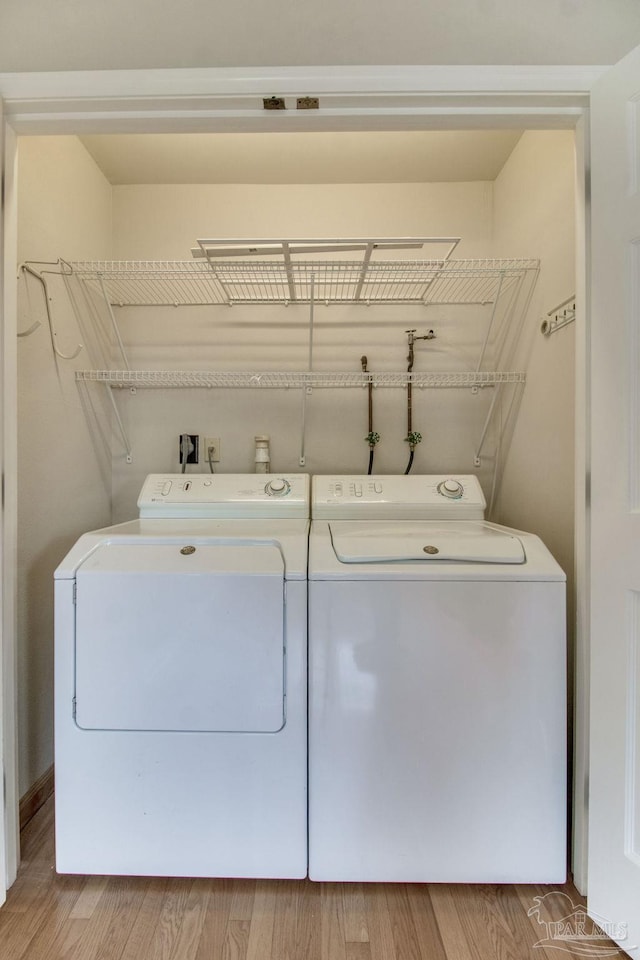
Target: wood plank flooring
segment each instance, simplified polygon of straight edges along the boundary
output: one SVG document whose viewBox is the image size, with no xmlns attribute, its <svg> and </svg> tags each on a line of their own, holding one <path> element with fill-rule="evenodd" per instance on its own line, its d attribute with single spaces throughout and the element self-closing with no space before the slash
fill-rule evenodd
<svg viewBox="0 0 640 960">
<path fill-rule="evenodd" d="M 318 884 L 307 881 L 270 881 L 56 876 L 54 866 L 53 801 L 48 801 L 23 832 L 23 857 L 19 875 L 0 914 L 0 960 L 528 960 L 561 960 L 577 955 L 564 948 L 535 946 L 546 931 L 529 912 L 535 897 L 548 893 L 552 888 L 523 885 Z M 571 884 L 560 889 L 576 904 L 584 903 Z M 549 919 L 562 919 L 562 911 Z"/>
</svg>

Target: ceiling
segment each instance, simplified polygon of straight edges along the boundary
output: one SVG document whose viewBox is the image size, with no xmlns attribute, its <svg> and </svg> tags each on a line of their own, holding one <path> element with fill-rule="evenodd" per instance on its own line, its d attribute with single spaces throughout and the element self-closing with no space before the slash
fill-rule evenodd
<svg viewBox="0 0 640 960">
<path fill-rule="evenodd" d="M 412 0 L 268 0 L 108 0 L 0 0 L 0 70 L 7 72 L 257 66 L 522 64 L 612 64 L 640 42 L 640 2 L 634 0 Z"/>
<path fill-rule="evenodd" d="M 83 136 L 81 140 L 109 181 L 114 185 L 151 184 L 251 183 L 255 184 L 421 182 L 495 180 L 521 135 L 521 131 L 507 130 L 479 131 L 425 131 L 301 133 L 255 133 L 104 135 Z"/>
</svg>

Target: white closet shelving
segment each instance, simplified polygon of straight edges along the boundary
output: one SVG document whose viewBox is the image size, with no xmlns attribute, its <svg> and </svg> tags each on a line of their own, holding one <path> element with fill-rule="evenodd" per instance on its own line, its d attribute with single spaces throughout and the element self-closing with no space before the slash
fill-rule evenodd
<svg viewBox="0 0 640 960">
<path fill-rule="evenodd" d="M 259 261 L 176 261 L 76 262 L 68 264 L 70 271 L 90 288 L 106 297 L 113 306 L 178 306 L 288 303 L 308 303 L 313 299 L 320 304 L 490 304 L 520 283 L 525 272 L 537 269 L 537 260 L 487 260 L 387 261 L 352 262 L 348 261 L 263 262 Z"/>
<path fill-rule="evenodd" d="M 300 462 L 304 464 L 304 399 L 314 388 L 404 387 L 408 384 L 426 388 L 496 388 L 474 460 L 477 465 L 502 384 L 523 384 L 526 374 L 506 369 L 513 354 L 513 330 L 520 326 L 540 267 L 537 259 L 450 259 L 460 238 L 400 238 L 320 240 L 198 240 L 190 261 L 60 261 L 39 271 L 74 278 L 91 300 L 105 303 L 122 359 L 122 369 L 78 370 L 75 375 L 79 383 L 101 383 L 107 386 L 129 461 L 131 450 L 113 395 L 113 388 L 240 388 L 303 389 L 303 435 Z M 120 307 L 177 307 L 309 304 L 309 340 L 307 369 L 300 371 L 131 370 L 116 315 Z M 482 343 L 474 369 L 449 372 L 371 372 L 317 371 L 313 369 L 314 310 L 320 305 L 351 304 L 358 308 L 380 305 L 444 306 L 463 305 L 482 307 Z M 426 247 L 437 256 L 431 259 L 407 259 L 407 251 L 419 251 Z M 485 370 L 485 359 L 489 352 L 500 369 Z"/>
<path fill-rule="evenodd" d="M 521 383 L 525 381 L 525 373 L 507 371 L 493 372 L 408 373 L 310 372 L 240 372 L 140 370 L 128 371 L 92 370 L 76 372 L 76 380 L 84 382 L 99 382 L 112 387 L 147 388 L 274 388 L 279 389 L 309 387 L 316 388 L 364 387 L 371 383 L 376 387 L 403 387 L 409 382 L 418 387 L 429 388 L 472 388 L 508 383 Z"/>
<path fill-rule="evenodd" d="M 91 261 L 61 262 L 62 269 L 106 301 L 113 316 L 113 308 L 124 307 L 274 304 L 310 304 L 310 339 L 312 337 L 313 305 L 351 304 L 358 305 L 494 305 L 477 369 L 472 372 L 435 374 L 375 373 L 368 377 L 359 373 L 267 372 L 231 373 L 208 371 L 82 371 L 76 375 L 81 381 L 99 381 L 113 386 L 162 387 L 358 387 L 372 380 L 375 386 L 399 387 L 410 381 L 421 387 L 473 387 L 523 381 L 523 373 L 480 370 L 499 302 L 506 313 L 514 305 L 525 278 L 536 275 L 540 264 L 534 259 L 449 259 L 460 238 L 418 238 L 315 240 L 198 240 L 191 261 Z M 425 260 L 375 260 L 375 254 L 420 249 L 426 246 L 439 250 L 441 258 Z M 317 259 L 318 253 L 343 256 L 350 259 Z"/>
</svg>

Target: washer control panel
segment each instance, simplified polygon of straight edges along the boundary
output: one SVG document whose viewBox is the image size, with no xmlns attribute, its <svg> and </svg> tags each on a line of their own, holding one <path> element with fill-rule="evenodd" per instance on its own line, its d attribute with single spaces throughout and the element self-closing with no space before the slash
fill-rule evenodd
<svg viewBox="0 0 640 960">
<path fill-rule="evenodd" d="M 139 517 L 144 518 L 181 518 L 188 517 L 211 518 L 307 518 L 309 514 L 309 476 L 305 474 L 210 474 L 179 474 L 149 475 L 146 479 L 138 499 Z"/>
<path fill-rule="evenodd" d="M 482 519 L 484 515 L 486 502 L 477 477 L 473 475 L 421 475 L 381 476 L 314 476 L 312 484 L 312 517 L 332 519 Z"/>
</svg>

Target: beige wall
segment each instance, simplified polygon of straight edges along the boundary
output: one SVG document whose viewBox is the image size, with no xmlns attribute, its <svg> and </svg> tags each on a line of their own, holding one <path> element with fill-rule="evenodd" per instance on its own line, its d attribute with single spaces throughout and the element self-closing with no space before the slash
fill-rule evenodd
<svg viewBox="0 0 640 960">
<path fill-rule="evenodd" d="M 455 255 L 471 257 L 486 254 L 486 243 L 491 230 L 492 183 L 462 183 L 301 184 L 129 185 L 114 187 L 114 256 L 120 259 L 141 258 L 190 258 L 190 250 L 198 237 L 302 237 L 431 236 L 456 235 L 464 238 Z"/>
<path fill-rule="evenodd" d="M 505 524 L 533 531 L 542 538 L 567 574 L 569 723 L 572 730 L 575 626 L 574 536 L 575 363 L 575 322 L 546 338 L 540 331 L 540 323 L 550 310 L 575 293 L 575 149 L 573 133 L 526 132 L 495 183 L 495 248 L 498 255 L 509 250 L 522 255 L 538 255 L 541 259 L 541 271 L 518 352 L 527 371 L 527 381 L 502 475 L 495 518 Z"/>
<path fill-rule="evenodd" d="M 323 237 L 444 235 L 464 237 L 455 254 L 468 257 L 486 255 L 492 230 L 492 184 L 468 183 L 335 185 L 130 186 L 114 188 L 114 251 L 119 259 L 188 257 L 197 237 Z M 142 480 L 149 471 L 177 471 L 178 435 L 182 432 L 221 437 L 222 472 L 252 471 L 255 434 L 271 435 L 272 466 L 277 471 L 299 470 L 301 400 L 300 391 L 194 390 L 139 391 L 134 395 L 122 390 L 116 397 L 132 441 L 134 463 L 126 465 L 121 446 L 114 450 L 114 517 L 121 520 L 135 515 L 135 502 Z M 257 370 L 306 369 L 309 307 L 272 305 L 172 309 L 135 308 L 117 311 L 133 367 Z M 370 369 L 405 370 L 408 328 L 435 329 L 438 339 L 416 345 L 415 371 L 468 369 L 477 354 L 487 307 L 316 306 L 314 364 L 316 370 L 360 370 L 360 357 L 367 354 Z M 425 438 L 416 453 L 415 469 L 419 472 L 472 470 L 473 453 L 490 397 L 465 391 L 414 391 L 414 426 Z M 361 389 L 317 390 L 307 400 L 306 470 L 311 473 L 367 471 L 367 393 Z M 403 472 L 407 461 L 405 390 L 379 389 L 374 394 L 375 427 L 383 438 L 375 454 L 377 472 Z"/>
<path fill-rule="evenodd" d="M 568 574 L 573 569 L 574 429 L 574 324 L 546 338 L 540 332 L 540 323 L 550 309 L 575 293 L 575 253 L 574 216 L 575 165 L 574 138 L 571 132 L 525 132 L 494 185 L 494 248 L 496 255 L 536 256 L 541 258 L 541 269 L 517 355 L 516 365 L 527 370 L 527 381 L 518 413 L 517 425 L 504 463 L 495 518 L 507 524 L 532 530 L 542 537 Z"/>
<path fill-rule="evenodd" d="M 18 552 L 19 764 L 20 792 L 21 796 L 53 761 L 53 569 L 80 533 L 110 521 L 110 463 L 104 443 L 94 443 L 84 409 L 84 399 L 74 380 L 74 370 L 88 365 L 88 348 L 72 361 L 54 360 L 46 319 L 42 289 L 34 278 L 19 281 L 19 329 L 27 329 L 36 318 L 44 324 L 18 343 L 19 383 L 18 411 L 19 527 Z M 109 254 L 111 242 L 111 188 L 77 139 L 70 137 L 22 138 L 19 143 L 19 260 L 56 260 L 59 256 L 103 258 Z M 71 353 L 80 339 L 92 343 L 79 328 L 62 285 L 56 278 L 51 279 L 52 305 L 60 351 Z"/>
</svg>

